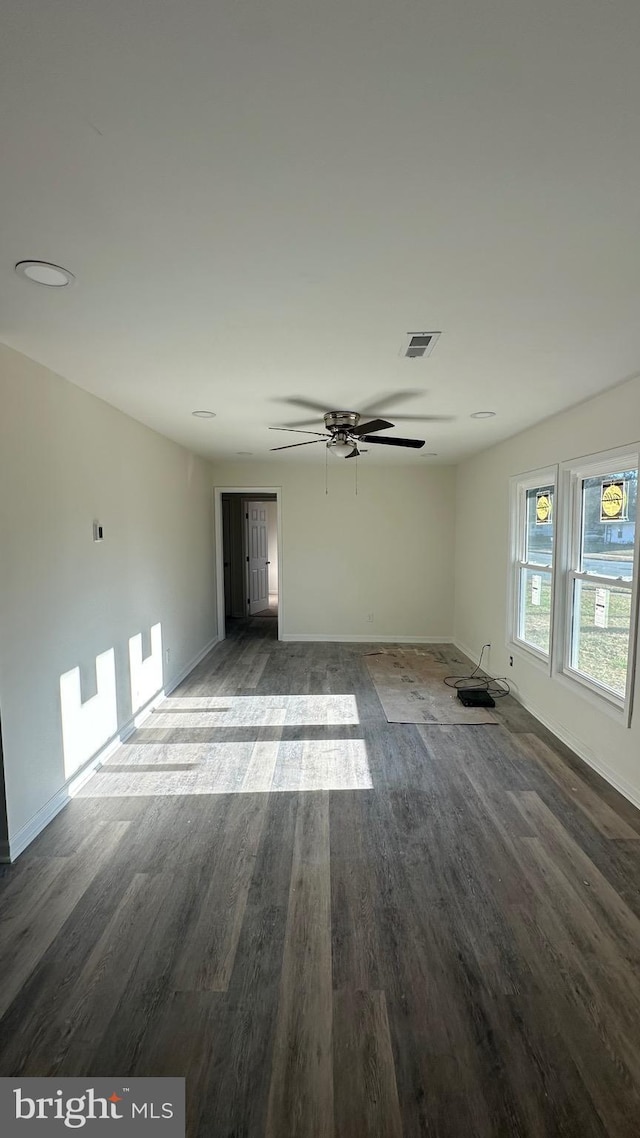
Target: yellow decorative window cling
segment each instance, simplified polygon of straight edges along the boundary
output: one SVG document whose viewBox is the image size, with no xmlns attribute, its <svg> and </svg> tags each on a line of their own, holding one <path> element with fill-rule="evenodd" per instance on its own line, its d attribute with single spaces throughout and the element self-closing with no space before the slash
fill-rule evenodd
<svg viewBox="0 0 640 1138">
<path fill-rule="evenodd" d="M 600 522 L 606 522 L 627 520 L 627 506 L 628 498 L 626 481 L 621 479 L 603 481 L 601 489 L 600 504 Z"/>
<path fill-rule="evenodd" d="M 553 491 L 550 489 L 539 490 L 536 494 L 536 525 L 546 525 L 552 523 L 553 501 Z"/>
</svg>

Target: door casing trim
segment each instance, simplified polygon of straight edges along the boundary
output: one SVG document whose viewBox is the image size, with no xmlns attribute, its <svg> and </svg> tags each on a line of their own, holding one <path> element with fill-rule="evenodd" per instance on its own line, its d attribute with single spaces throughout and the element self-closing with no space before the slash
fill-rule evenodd
<svg viewBox="0 0 640 1138">
<path fill-rule="evenodd" d="M 284 621 L 283 600 L 281 510 L 281 486 L 214 486 L 214 541 L 217 611 L 217 632 L 219 641 L 226 639 L 226 625 L 224 587 L 224 560 L 222 518 L 222 494 L 237 494 L 249 500 L 253 494 L 269 494 L 275 496 L 277 509 L 278 598 L 278 640 L 284 639 Z"/>
</svg>

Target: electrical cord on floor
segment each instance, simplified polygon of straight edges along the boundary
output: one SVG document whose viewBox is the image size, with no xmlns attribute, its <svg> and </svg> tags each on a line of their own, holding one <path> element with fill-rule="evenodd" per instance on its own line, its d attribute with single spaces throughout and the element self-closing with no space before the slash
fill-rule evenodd
<svg viewBox="0 0 640 1138">
<path fill-rule="evenodd" d="M 505 677 L 492 677 L 485 675 L 479 675 L 485 650 L 491 644 L 485 644 L 482 648 L 478 664 L 468 676 L 448 676 L 444 678 L 444 683 L 448 686 L 458 689 L 473 688 L 485 690 L 495 699 L 510 694 L 510 685 Z"/>
</svg>

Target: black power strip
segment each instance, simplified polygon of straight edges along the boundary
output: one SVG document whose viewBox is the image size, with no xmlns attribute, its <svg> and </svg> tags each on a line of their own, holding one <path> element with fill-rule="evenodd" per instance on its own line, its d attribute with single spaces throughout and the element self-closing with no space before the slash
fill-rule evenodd
<svg viewBox="0 0 640 1138">
<path fill-rule="evenodd" d="M 467 707 L 495 707 L 495 702 L 486 687 L 469 687 L 465 688 L 459 688 L 457 692 L 458 699 Z"/>
</svg>

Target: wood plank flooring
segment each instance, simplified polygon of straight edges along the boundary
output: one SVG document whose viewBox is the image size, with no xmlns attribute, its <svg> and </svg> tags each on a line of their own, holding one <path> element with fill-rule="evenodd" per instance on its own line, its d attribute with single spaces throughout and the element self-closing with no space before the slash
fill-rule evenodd
<svg viewBox="0 0 640 1138">
<path fill-rule="evenodd" d="M 498 703 L 499 726 L 432 727 L 387 723 L 364 663 L 365 644 L 279 644 L 273 620 L 242 621 L 102 769 L 13 866 L 0 869 L 0 1075 L 186 1075 L 189 1138 L 350 1138 L 556 1136 L 631 1138 L 640 1134 L 640 815 L 510 698 Z M 468 664 L 446 645 L 434 647 L 435 657 L 462 675 Z"/>
</svg>

